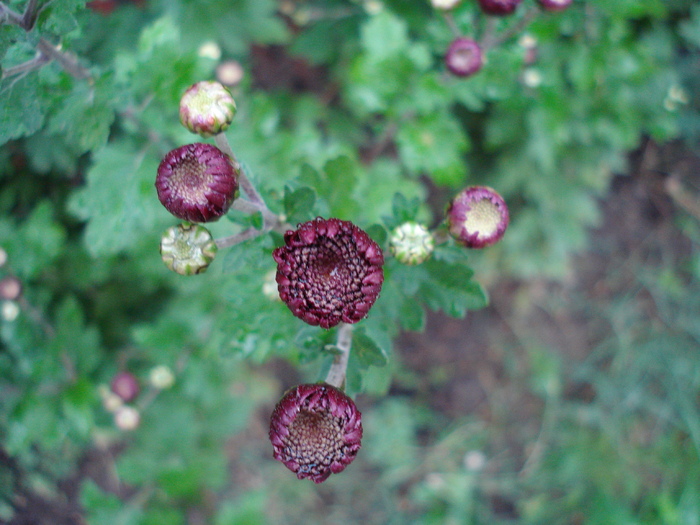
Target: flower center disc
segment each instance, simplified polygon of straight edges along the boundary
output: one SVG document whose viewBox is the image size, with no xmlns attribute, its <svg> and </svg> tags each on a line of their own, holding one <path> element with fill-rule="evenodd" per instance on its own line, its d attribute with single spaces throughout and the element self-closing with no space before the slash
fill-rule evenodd
<svg viewBox="0 0 700 525">
<path fill-rule="evenodd" d="M 311 469 L 321 465 L 328 467 L 335 457 L 342 454 L 343 438 L 341 422 L 327 411 L 316 412 L 301 410 L 289 427 L 288 450 L 290 456 L 300 464 L 301 468 Z"/>
<path fill-rule="evenodd" d="M 470 205 L 470 208 L 466 215 L 464 223 L 467 230 L 470 231 L 478 232 L 479 237 L 485 237 L 493 235 L 497 230 L 502 219 L 501 214 L 497 206 L 488 199 L 483 199 Z"/>
</svg>

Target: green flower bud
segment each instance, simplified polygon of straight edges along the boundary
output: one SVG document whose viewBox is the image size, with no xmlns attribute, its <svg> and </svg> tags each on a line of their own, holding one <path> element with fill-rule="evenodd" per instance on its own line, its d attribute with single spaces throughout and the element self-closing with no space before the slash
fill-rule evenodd
<svg viewBox="0 0 700 525">
<path fill-rule="evenodd" d="M 214 259 L 218 248 L 209 231 L 204 226 L 188 223 L 184 223 L 174 227 L 169 228 L 163 235 L 161 240 L 160 251 L 163 261 L 170 270 L 182 275 L 190 275 L 203 273 Z"/>
<path fill-rule="evenodd" d="M 223 132 L 229 127 L 236 113 L 236 103 L 228 89 L 218 82 L 212 81 L 201 81 L 191 86 L 182 97 L 180 103 L 180 119 L 183 125 L 191 132 L 207 137 Z"/>
<path fill-rule="evenodd" d="M 433 235 L 422 225 L 415 222 L 406 222 L 393 230 L 390 239 L 390 251 L 401 263 L 409 265 L 415 265 L 423 263 L 433 252 L 435 244 Z"/>
</svg>

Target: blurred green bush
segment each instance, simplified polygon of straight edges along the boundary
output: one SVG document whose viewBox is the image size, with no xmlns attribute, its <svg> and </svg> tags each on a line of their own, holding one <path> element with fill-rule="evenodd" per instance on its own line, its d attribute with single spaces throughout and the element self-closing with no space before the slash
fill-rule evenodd
<svg viewBox="0 0 700 525">
<path fill-rule="evenodd" d="M 115 458 L 116 485 L 81 481 L 80 500 L 89 524 L 194 524 L 199 511 L 214 524 L 327 522 L 414 523 L 698 523 L 700 494 L 697 331 L 695 289 L 657 290 L 668 316 L 660 326 L 636 326 L 624 305 L 611 305 L 605 315 L 621 316 L 617 340 L 604 344 L 580 371 L 600 392 L 594 403 L 571 406 L 551 384 L 569 379 L 546 350 L 532 355 L 533 381 L 555 381 L 532 389 L 545 400 L 543 425 L 553 446 L 533 476 L 521 476 L 508 453 L 495 474 L 480 475 L 495 430 L 474 416 L 446 424 L 438 414 L 399 396 L 388 396 L 367 412 L 365 447 L 358 463 L 323 490 L 299 481 L 269 460 L 268 443 L 245 444 L 246 483 L 230 480 L 224 443 L 247 426 L 258 407 L 270 408 L 282 386 L 256 366 L 277 355 L 296 365 L 302 378 L 314 381 L 333 356 L 318 350 L 331 341 L 321 329 L 300 328 L 284 307 L 261 293 L 265 278 L 275 267 L 268 253 L 280 240 L 269 235 L 221 254 L 206 274 L 188 280 L 167 272 L 157 252 L 160 235 L 174 221 L 156 200 L 153 184 L 157 165 L 168 150 L 196 139 L 178 124 L 178 101 L 183 91 L 197 80 L 215 78 L 221 64 L 237 61 L 245 75 L 232 89 L 240 109 L 227 138 L 276 213 L 333 215 L 362 224 L 381 237 L 411 199 L 418 198 L 414 215 L 435 226 L 449 196 L 468 183 L 496 187 L 510 205 L 512 224 L 502 244 L 468 258 L 481 279 L 565 278 L 572 254 L 589 247 L 589 229 L 600 224 L 599 200 L 607 196 L 612 175 L 626 172 L 626 156 L 645 136 L 659 142 L 698 136 L 700 7 L 690 0 L 580 0 L 562 14 L 542 13 L 524 28 L 535 1 L 526 0 L 514 17 L 488 20 L 467 0 L 446 17 L 423 1 L 155 0 L 144 2 L 104 2 L 11 0 L 2 3 L 0 110 L 0 246 L 8 256 L 0 274 L 18 277 L 24 289 L 19 301 L 4 301 L 0 324 L 0 444 L 17 469 L 3 471 L 0 486 L 0 520 L 12 521 L 20 491 L 61 500 L 59 481 L 73 476 L 88 449 L 107 451 L 127 445 Z M 382 298 L 363 325 L 368 342 L 354 354 L 348 374 L 349 391 L 385 395 L 398 368 L 391 344 L 400 329 L 423 330 L 426 306 L 459 317 L 486 301 L 466 265 L 457 285 L 451 264 L 465 257 L 447 249 L 420 279 L 392 261 Z M 117 429 L 99 388 L 127 368 L 145 385 L 136 405 L 142 416 L 133 433 Z M 474 39 L 507 38 L 488 52 L 481 73 L 463 81 L 447 74 L 442 58 L 455 30 Z M 210 229 L 220 237 L 249 224 L 234 213 Z M 7 12 L 23 13 L 27 6 L 41 7 L 33 27 L 19 27 Z M 66 63 L 37 61 L 37 47 L 59 45 Z M 174 373 L 174 385 L 164 390 L 148 378 L 161 365 Z M 651 416 L 659 429 L 646 442 L 634 442 L 635 429 Z M 493 493 L 518 504 L 516 509 L 494 517 Z M 320 496 L 336 504 L 327 517 L 316 515 Z M 418 438 L 426 427 L 435 442 L 428 448 Z M 292 206 L 302 196 L 312 204 L 307 210 Z M 697 226 L 684 227 L 696 248 Z M 378 480 L 370 494 L 363 476 Z"/>
</svg>

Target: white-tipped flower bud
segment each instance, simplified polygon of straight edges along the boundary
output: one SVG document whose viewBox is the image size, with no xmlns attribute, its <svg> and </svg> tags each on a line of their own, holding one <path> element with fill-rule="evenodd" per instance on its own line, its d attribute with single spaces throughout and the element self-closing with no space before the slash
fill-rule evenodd
<svg viewBox="0 0 700 525">
<path fill-rule="evenodd" d="M 135 408 L 130 406 L 124 405 L 118 408 L 114 414 L 114 421 L 116 426 L 120 429 L 126 431 L 136 430 L 140 423 L 140 412 Z"/>
<path fill-rule="evenodd" d="M 162 236 L 160 250 L 162 259 L 168 268 L 181 275 L 192 275 L 204 272 L 215 258 L 218 248 L 209 231 L 204 227 L 199 225 L 186 223 L 168 229 Z"/>
<path fill-rule="evenodd" d="M 158 365 L 150 371 L 149 379 L 152 386 L 157 389 L 162 390 L 170 388 L 174 383 L 175 378 L 173 373 L 170 368 L 164 365 Z"/>
<path fill-rule="evenodd" d="M 406 222 L 393 230 L 390 239 L 390 251 L 401 263 L 409 265 L 415 265 L 420 264 L 429 258 L 433 251 L 435 244 L 433 235 L 422 225 L 415 222 Z"/>
<path fill-rule="evenodd" d="M 237 111 L 235 100 L 228 89 L 218 82 L 212 81 L 201 81 L 191 86 L 182 97 L 180 103 L 180 119 L 183 125 L 191 132 L 207 137 L 218 134 L 228 129 Z"/>
</svg>

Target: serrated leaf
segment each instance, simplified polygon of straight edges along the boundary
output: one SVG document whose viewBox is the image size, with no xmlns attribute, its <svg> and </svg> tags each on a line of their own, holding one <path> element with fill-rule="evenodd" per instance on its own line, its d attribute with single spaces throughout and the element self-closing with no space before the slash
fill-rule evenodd
<svg viewBox="0 0 700 525">
<path fill-rule="evenodd" d="M 291 224 L 295 224 L 308 221 L 314 217 L 314 206 L 316 199 L 316 195 L 314 189 L 305 186 L 292 191 L 290 186 L 286 186 L 283 202 L 285 213 L 287 217 L 287 221 Z"/>
<path fill-rule="evenodd" d="M 75 146 L 78 152 L 81 153 L 99 148 L 106 143 L 111 126 L 114 120 L 114 113 L 110 101 L 114 99 L 112 91 L 109 87 L 112 83 L 110 78 L 101 78 L 94 84 L 83 82 L 76 82 L 71 93 L 66 96 L 56 114 L 51 117 L 49 124 L 49 131 L 61 135 L 66 142 Z"/>
<path fill-rule="evenodd" d="M 15 76 L 0 82 L 0 146 L 10 140 L 33 134 L 44 125 L 44 109 L 42 105 L 42 100 L 39 94 L 37 81 L 34 75 L 29 74 L 20 78 Z"/>
<path fill-rule="evenodd" d="M 361 369 L 365 369 L 370 366 L 382 366 L 386 365 L 388 358 L 386 349 L 379 345 L 377 341 L 368 335 L 364 329 L 357 329 L 353 332 L 352 347 L 351 351 L 359 364 Z"/>
<path fill-rule="evenodd" d="M 83 0 L 53 0 L 45 3 L 46 7 L 41 11 L 37 25 L 46 30 L 58 35 L 64 35 L 79 27 L 74 15 L 79 9 L 85 9 L 86 2 Z"/>
<path fill-rule="evenodd" d="M 69 201 L 69 210 L 87 223 L 85 234 L 86 247 L 93 256 L 104 256 L 118 253 L 141 242 L 146 234 L 152 237 L 157 256 L 158 237 L 163 229 L 158 220 L 159 213 L 162 218 L 167 216 L 158 201 L 154 183 L 159 159 L 145 151 L 139 152 L 127 143 L 114 143 L 107 146 L 93 156 L 94 162 L 87 174 L 86 187 L 75 193 Z"/>
<path fill-rule="evenodd" d="M 224 258 L 223 269 L 224 273 L 239 273 L 243 271 L 249 272 L 253 270 L 265 268 L 271 265 L 272 258 L 270 252 L 265 246 L 266 241 L 264 237 L 257 237 L 228 248 Z"/>
<path fill-rule="evenodd" d="M 63 249 L 66 234 L 62 227 L 54 218 L 54 210 L 51 203 L 45 201 L 36 206 L 29 217 L 23 223 L 15 224 L 5 220 L 0 220 L 0 242 L 7 253 L 20 279 L 34 277 L 50 265 Z"/>
<path fill-rule="evenodd" d="M 466 172 L 466 168 L 462 157 L 469 147 L 466 135 L 455 118 L 446 112 L 437 112 L 404 123 L 400 128 L 396 137 L 400 156 L 403 164 L 408 171 L 416 175 L 426 173 L 432 177 L 436 183 L 446 185 L 455 185 L 463 182 Z"/>
<path fill-rule="evenodd" d="M 387 241 L 388 237 L 388 233 L 386 229 L 383 225 L 378 224 L 374 224 L 365 230 L 366 232 L 380 247 L 385 245 Z"/>
</svg>

